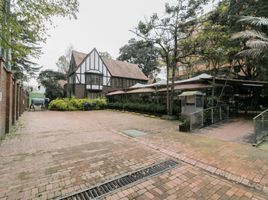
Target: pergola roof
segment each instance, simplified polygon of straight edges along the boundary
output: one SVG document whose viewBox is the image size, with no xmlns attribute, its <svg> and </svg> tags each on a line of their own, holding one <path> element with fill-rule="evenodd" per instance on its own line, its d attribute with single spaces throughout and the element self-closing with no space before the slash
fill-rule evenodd
<svg viewBox="0 0 268 200">
<path fill-rule="evenodd" d="M 188 96 L 199 95 L 203 95 L 205 94 L 199 91 L 188 91 L 184 92 L 178 96 Z"/>
<path fill-rule="evenodd" d="M 260 81 L 244 80 L 233 79 L 223 78 L 217 78 L 216 76 L 215 81 L 215 82 L 221 84 L 225 84 L 225 83 L 229 85 L 245 86 L 250 87 L 264 87 L 268 88 L 268 82 L 264 81 Z M 202 78 L 205 80 L 209 81 L 213 81 L 213 80 L 212 76 L 211 78 Z"/>
<path fill-rule="evenodd" d="M 184 84 L 176 85 L 174 86 L 174 90 L 181 90 L 194 89 L 198 89 L 211 88 L 212 86 L 208 84 L 198 83 L 187 83 L 189 84 Z M 163 92 L 167 91 L 167 88 L 161 88 L 163 89 L 159 89 L 158 92 Z"/>
<path fill-rule="evenodd" d="M 155 92 L 155 90 L 151 88 L 138 88 L 140 89 L 136 89 L 128 91 L 127 94 L 140 93 L 150 93 Z"/>
<path fill-rule="evenodd" d="M 117 90 L 119 91 L 114 91 L 107 94 L 105 95 L 109 96 L 116 95 L 125 94 L 125 92 L 121 90 Z"/>
</svg>

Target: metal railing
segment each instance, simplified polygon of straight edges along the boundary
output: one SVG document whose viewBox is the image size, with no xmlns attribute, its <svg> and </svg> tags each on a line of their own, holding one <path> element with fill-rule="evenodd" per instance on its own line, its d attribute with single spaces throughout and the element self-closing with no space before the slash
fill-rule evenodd
<svg viewBox="0 0 268 200">
<path fill-rule="evenodd" d="M 268 109 L 253 118 L 254 130 L 255 144 L 261 143 L 265 138 L 268 134 Z"/>
<path fill-rule="evenodd" d="M 218 106 L 205 109 L 201 111 L 195 112 L 188 115 L 187 116 L 187 120 L 189 124 L 190 128 L 190 131 L 202 128 L 218 122 L 229 118 L 229 106 L 227 105 L 220 105 L 222 106 Z"/>
</svg>

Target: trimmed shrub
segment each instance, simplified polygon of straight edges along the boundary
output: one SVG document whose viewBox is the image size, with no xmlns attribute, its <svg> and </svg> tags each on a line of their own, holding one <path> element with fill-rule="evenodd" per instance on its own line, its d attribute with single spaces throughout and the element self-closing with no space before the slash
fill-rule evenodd
<svg viewBox="0 0 268 200">
<path fill-rule="evenodd" d="M 164 114 L 166 113 L 166 107 L 165 105 L 161 105 L 154 103 L 134 103 L 130 102 L 126 103 L 116 102 L 114 103 L 108 103 L 107 107 L 113 109 L 118 109 L 123 110 L 121 109 L 132 111 L 142 112 L 147 113 Z"/>
<path fill-rule="evenodd" d="M 63 98 L 65 99 L 60 99 L 52 100 L 49 104 L 48 109 L 51 110 L 66 111 L 85 110 L 102 109 L 106 107 L 107 106 L 107 102 L 106 98 L 100 98 L 92 99 L 86 98 L 82 99 L 70 98 Z"/>
<path fill-rule="evenodd" d="M 146 113 L 159 114 L 166 114 L 166 105 L 159 104 L 153 103 L 145 103 L 129 102 L 125 103 L 119 102 L 115 102 L 113 103 L 111 102 L 107 104 L 108 109 L 109 108 L 114 109 L 124 110 L 142 112 Z M 174 104 L 174 114 L 176 114 L 180 112 L 180 106 Z"/>
</svg>

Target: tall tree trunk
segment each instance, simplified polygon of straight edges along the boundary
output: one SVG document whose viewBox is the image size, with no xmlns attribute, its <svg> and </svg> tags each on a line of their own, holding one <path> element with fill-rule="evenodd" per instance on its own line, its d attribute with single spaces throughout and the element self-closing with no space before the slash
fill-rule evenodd
<svg viewBox="0 0 268 200">
<path fill-rule="evenodd" d="M 174 89 L 175 81 L 175 77 L 176 63 L 173 63 L 172 66 L 172 76 L 171 87 L 170 102 L 170 115 L 172 115 L 174 110 Z"/>
<path fill-rule="evenodd" d="M 167 76 L 166 77 L 167 81 L 166 92 L 166 101 L 167 115 L 170 115 L 170 102 L 169 87 L 169 70 L 170 66 L 169 62 L 169 58 L 168 56 L 170 55 L 166 55 L 167 72 Z"/>
<path fill-rule="evenodd" d="M 178 29 L 176 26 L 175 30 L 174 39 L 174 48 L 173 52 L 172 67 L 172 80 L 171 87 L 170 104 L 170 111 L 171 115 L 175 113 L 173 113 L 174 111 L 174 91 L 175 77 L 175 73 L 177 64 L 178 48 Z"/>
</svg>

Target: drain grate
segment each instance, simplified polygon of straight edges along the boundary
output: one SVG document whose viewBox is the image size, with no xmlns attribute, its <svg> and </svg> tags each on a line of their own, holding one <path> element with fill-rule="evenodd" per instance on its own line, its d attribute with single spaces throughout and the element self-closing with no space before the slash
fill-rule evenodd
<svg viewBox="0 0 268 200">
<path fill-rule="evenodd" d="M 98 198 L 108 194 L 118 189 L 129 185 L 142 180 L 145 178 L 151 177 L 175 167 L 179 163 L 176 161 L 172 160 L 168 160 L 154 165 L 150 167 L 143 169 L 110 181 L 94 187 L 77 193 L 66 197 L 61 198 L 58 200 L 88 200 Z"/>
<path fill-rule="evenodd" d="M 131 137 L 135 137 L 134 138 L 147 135 L 147 133 L 133 129 L 134 130 L 126 130 L 122 131 L 122 133 Z"/>
</svg>

